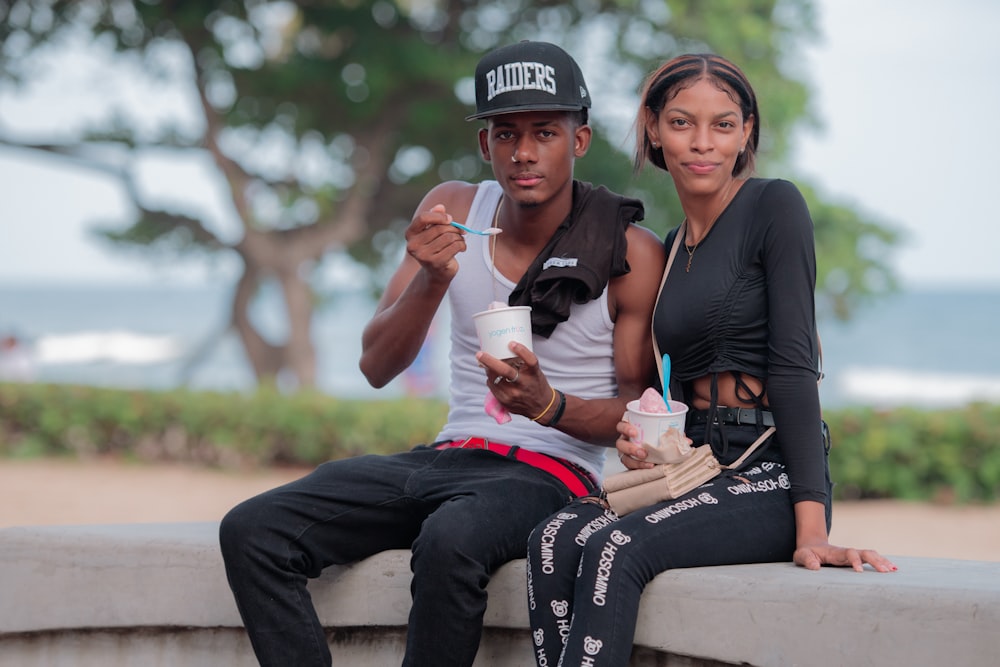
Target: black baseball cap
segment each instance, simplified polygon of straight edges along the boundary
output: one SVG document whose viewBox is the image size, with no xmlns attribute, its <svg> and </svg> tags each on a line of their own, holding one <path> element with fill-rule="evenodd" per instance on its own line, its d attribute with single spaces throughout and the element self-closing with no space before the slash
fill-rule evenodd
<svg viewBox="0 0 1000 667">
<path fill-rule="evenodd" d="M 529 111 L 552 110 L 573 111 L 591 107 L 591 99 L 580 68 L 573 58 L 560 47 L 547 42 L 524 41 L 496 49 L 485 55 L 478 63 L 475 74 L 476 112 L 465 119 L 470 120 L 501 114 Z"/>
</svg>

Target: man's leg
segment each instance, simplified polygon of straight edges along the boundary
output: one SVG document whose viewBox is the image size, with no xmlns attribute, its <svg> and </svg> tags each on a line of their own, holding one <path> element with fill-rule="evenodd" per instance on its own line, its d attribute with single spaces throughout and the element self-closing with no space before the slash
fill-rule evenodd
<svg viewBox="0 0 1000 667">
<path fill-rule="evenodd" d="M 220 543 L 231 588 L 259 662 L 263 667 L 329 667 L 331 658 L 324 633 L 306 587 L 307 579 L 318 576 L 326 566 L 356 561 L 374 553 L 391 548 L 409 548 L 429 507 L 406 493 L 407 484 L 414 475 L 438 454 L 432 450 L 421 449 L 393 456 L 366 456 L 326 463 L 307 476 L 243 502 L 228 513 L 220 525 Z"/>
<path fill-rule="evenodd" d="M 404 665 L 408 667 L 466 667 L 472 664 L 479 646 L 487 600 L 486 587 L 493 572 L 504 563 L 525 556 L 528 536 L 537 523 L 568 502 L 570 495 L 567 489 L 551 475 L 524 464 L 483 451 L 452 450 L 444 452 L 435 468 L 439 474 L 426 476 L 423 495 L 440 499 L 443 503 L 426 520 L 414 544 L 411 565 L 414 574 L 412 588 L 413 604 L 409 618 L 407 649 Z M 532 659 L 525 654 L 525 664 Z"/>
</svg>

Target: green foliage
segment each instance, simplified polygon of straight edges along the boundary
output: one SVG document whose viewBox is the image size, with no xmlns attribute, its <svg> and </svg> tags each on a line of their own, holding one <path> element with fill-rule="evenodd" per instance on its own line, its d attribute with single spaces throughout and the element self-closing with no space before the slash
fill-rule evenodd
<svg viewBox="0 0 1000 667">
<path fill-rule="evenodd" d="M 469 100 L 459 96 L 483 51 L 520 39 L 545 39 L 565 45 L 584 64 L 595 99 L 594 123 L 598 130 L 592 153 L 578 163 L 577 176 L 644 199 L 647 225 L 662 235 L 684 217 L 666 174 L 653 170 L 632 178 L 629 141 L 622 143 L 621 114 L 608 114 L 610 108 L 634 110 L 641 77 L 666 59 L 687 51 L 712 51 L 731 58 L 745 70 L 760 98 L 762 137 L 759 173 L 796 180 L 785 163 L 795 127 L 812 121 L 808 114 L 809 87 L 801 66 L 801 47 L 816 36 L 813 0 L 605 0 L 569 3 L 553 0 L 459 1 L 435 3 L 334 1 L 305 3 L 234 0 L 218 3 L 177 3 L 95 0 L 20 0 L 0 5 L 0 40 L 8 47 L 0 57 L 0 86 L 30 80 L 39 56 L 70 33 L 92 35 L 95 50 L 112 49 L 160 73 L 170 69 L 162 64 L 180 55 L 190 64 L 188 80 L 171 82 L 204 102 L 204 128 L 187 128 L 187 136 L 170 121 L 152 130 L 136 119 L 117 115 L 83 131 L 78 142 L 143 149 L 211 150 L 246 230 L 323 230 L 326 236 L 314 246 L 346 247 L 353 257 L 372 266 L 398 261 L 400 231 L 425 191 L 442 179 L 482 180 L 491 174 L 477 153 L 476 123 L 463 123 Z M 827 202 L 813 192 L 807 196 L 817 223 L 821 310 L 845 319 L 862 298 L 892 289 L 887 253 L 897 237 L 848 207 Z M 136 201 L 137 216 L 124 229 L 102 229 L 105 240 L 157 252 L 244 251 L 207 233 L 199 212 L 152 210 L 157 204 Z M 298 167 L 324 159 L 324 168 L 305 177 Z M 290 150 L 290 160 L 273 160 L 274 145 Z M 281 212 L 253 205 L 257 200 L 280 203 Z"/>
<path fill-rule="evenodd" d="M 228 467 L 282 464 L 310 465 L 364 453 L 393 453 L 433 440 L 446 418 L 446 406 L 438 401 L 407 399 L 384 401 L 356 401 L 335 399 L 312 391 L 286 395 L 264 388 L 250 394 L 199 392 L 177 390 L 168 392 L 132 391 L 78 386 L 0 384 L 0 456 L 11 457 L 112 455 L 154 461 L 183 461 Z"/>
<path fill-rule="evenodd" d="M 183 461 L 225 467 L 280 465 L 314 466 L 324 461 L 366 453 L 389 454 L 432 441 L 446 418 L 447 406 L 441 401 L 408 399 L 381 401 L 341 400 L 310 391 L 288 396 L 263 388 L 249 394 L 176 391 L 164 392 L 119 390 L 60 385 L 0 384 L 0 457 L 79 456 L 109 455 L 151 461 Z M 904 408 L 888 411 L 853 408 L 826 412 L 833 442 L 830 463 L 837 499 L 892 498 L 946 502 L 996 501 L 1000 495 L 1000 405 L 975 404 L 962 409 L 932 411 Z"/>
<path fill-rule="evenodd" d="M 840 320 L 848 320 L 858 306 L 876 296 L 893 291 L 897 288 L 897 279 L 882 260 L 899 239 L 898 231 L 889 226 L 877 224 L 850 208 L 825 201 L 807 183 L 799 182 L 799 187 L 808 204 L 813 221 L 817 250 L 817 282 L 816 286 L 817 310 L 821 315 L 831 315 Z"/>
<path fill-rule="evenodd" d="M 830 455 L 831 474 L 835 483 L 835 497 L 843 499 L 872 498 L 893 498 L 950 502 L 995 501 L 1000 495 L 1000 405 L 974 404 L 962 409 L 931 411 L 909 408 L 881 411 L 860 408 L 829 412 L 825 416 L 830 427 L 833 444 Z"/>
</svg>

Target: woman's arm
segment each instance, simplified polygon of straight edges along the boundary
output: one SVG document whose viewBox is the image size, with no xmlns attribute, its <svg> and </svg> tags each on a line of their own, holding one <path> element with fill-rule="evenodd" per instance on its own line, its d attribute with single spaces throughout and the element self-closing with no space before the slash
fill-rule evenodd
<svg viewBox="0 0 1000 667">
<path fill-rule="evenodd" d="M 794 505 L 796 532 L 796 550 L 792 558 L 797 565 L 814 570 L 824 565 L 850 566 L 859 572 L 866 562 L 880 572 L 891 572 L 898 568 L 875 550 L 839 547 L 829 543 L 825 504 L 827 500 L 826 466 L 817 380 L 818 342 L 816 334 L 814 294 L 816 269 L 813 227 L 805 202 L 795 186 L 785 181 L 774 181 L 762 201 L 771 220 L 765 239 L 765 270 L 767 274 L 769 306 L 769 356 L 767 392 L 791 486 L 790 494 Z"/>
<path fill-rule="evenodd" d="M 767 282 L 768 310 L 768 366 L 766 382 L 767 399 L 777 428 L 776 439 L 780 446 L 791 484 L 791 498 L 794 503 L 807 500 L 824 504 L 828 492 L 827 488 L 824 445 L 821 428 L 821 413 L 817 381 L 818 344 L 816 334 L 814 291 L 816 276 L 816 263 L 812 221 L 806 203 L 796 187 L 791 182 L 776 180 L 769 183 L 760 196 L 755 223 L 763 229 L 761 259 Z"/>
<path fill-rule="evenodd" d="M 898 568 L 891 561 L 874 550 L 841 547 L 829 544 L 826 527 L 824 504 L 812 501 L 803 501 L 795 504 L 796 540 L 796 549 L 792 560 L 798 565 L 811 570 L 818 570 L 822 565 L 849 566 L 859 573 L 866 562 L 879 572 L 895 572 Z"/>
</svg>

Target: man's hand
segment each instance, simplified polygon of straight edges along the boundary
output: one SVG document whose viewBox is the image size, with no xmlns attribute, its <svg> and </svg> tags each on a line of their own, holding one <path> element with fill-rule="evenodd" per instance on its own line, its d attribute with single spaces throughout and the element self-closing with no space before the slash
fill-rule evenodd
<svg viewBox="0 0 1000 667">
<path fill-rule="evenodd" d="M 449 282 L 457 273 L 459 266 L 454 256 L 467 249 L 463 232 L 450 224 L 452 217 L 447 213 L 444 205 L 439 204 L 426 211 L 418 214 L 404 232 L 407 243 L 407 253 L 416 260 L 427 273 L 432 280 L 440 282 Z"/>
<path fill-rule="evenodd" d="M 476 359 L 486 371 L 486 385 L 500 403 L 512 414 L 518 414 L 533 419 L 540 416 L 547 406 L 551 407 L 552 389 L 540 368 L 537 356 L 525 346 L 519 343 L 510 342 L 511 358 L 502 361 L 484 352 L 477 352 Z M 542 418 L 538 421 L 544 425 L 547 419 Z"/>
</svg>

